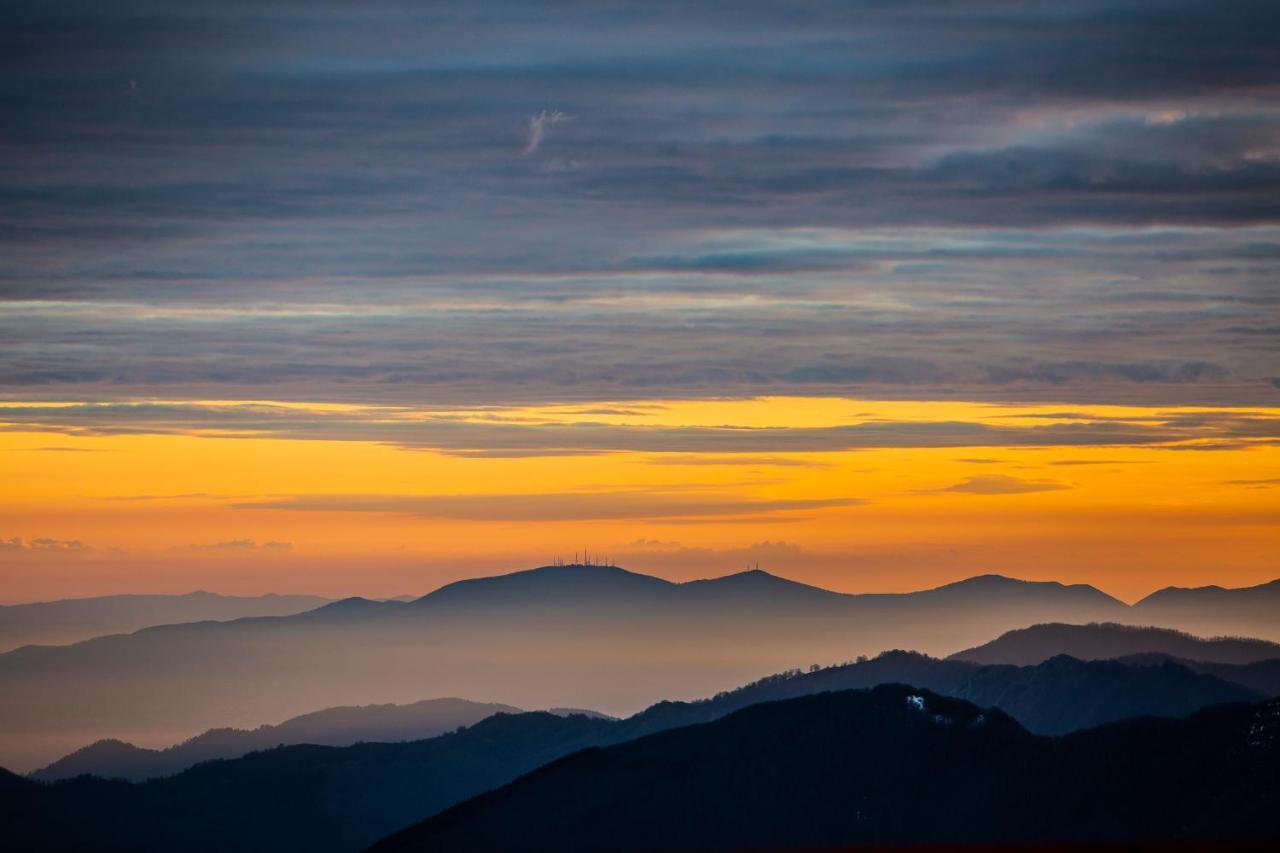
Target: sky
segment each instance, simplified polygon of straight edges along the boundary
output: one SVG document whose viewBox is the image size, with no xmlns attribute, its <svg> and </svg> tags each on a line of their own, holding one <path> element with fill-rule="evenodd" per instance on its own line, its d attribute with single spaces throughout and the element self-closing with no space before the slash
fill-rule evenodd
<svg viewBox="0 0 1280 853">
<path fill-rule="evenodd" d="M 58 0 L 5 4 L 0 50 L 0 602 L 128 592 L 420 594 L 453 579 L 537 565 L 583 552 L 677 580 L 755 566 L 843 591 L 915 590 L 979 573 L 1090 583 L 1129 600 L 1165 585 L 1248 585 L 1280 577 L 1280 45 L 1280 7 L 1264 2 L 601 2 L 479 3 Z"/>
</svg>

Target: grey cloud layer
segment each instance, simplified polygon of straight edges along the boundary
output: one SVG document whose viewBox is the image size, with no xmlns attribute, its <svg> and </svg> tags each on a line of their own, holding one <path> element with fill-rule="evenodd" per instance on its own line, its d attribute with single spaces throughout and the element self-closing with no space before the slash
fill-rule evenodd
<svg viewBox="0 0 1280 853">
<path fill-rule="evenodd" d="M 651 494 L 627 492 L 471 495 L 308 495 L 233 504 L 240 509 L 334 512 L 363 512 L 408 514 L 431 518 L 492 521 L 525 521 L 647 519 L 671 518 L 684 520 L 820 509 L 861 505 L 857 498 L 755 500 L 713 495 Z"/>
<path fill-rule="evenodd" d="M 10 8 L 0 40 L 0 154 L 0 394 L 13 399 L 261 398 L 472 403 L 778 393 L 1215 403 L 1280 400 L 1280 106 L 1280 13 L 1274 3 L 834 3 L 481 3 L 458 7 L 400 2 L 60 2 Z"/>
<path fill-rule="evenodd" d="M 1022 478 L 1006 475 L 980 475 L 970 477 L 956 484 L 928 491 L 927 493 L 962 493 L 982 495 L 997 495 L 1020 494 L 1047 491 L 1053 491 L 1071 488 L 1068 484 L 1052 480 Z"/>
<path fill-rule="evenodd" d="M 1052 447 L 1160 446 L 1195 449 L 1233 448 L 1280 440 L 1280 417 L 1221 411 L 1174 411 L 1152 419 L 1088 417 L 1068 412 L 1054 413 L 1055 422 L 1002 425 L 961 421 L 868 421 L 825 427 L 791 428 L 710 426 L 625 426 L 586 421 L 562 423 L 468 419 L 449 414 L 411 414 L 403 410 L 318 411 L 267 405 L 150 404 L 85 404 L 65 406 L 7 406 L 0 409 L 0 429 L 53 431 L 76 435 L 179 434 L 200 430 L 223 436 L 338 441 L 368 441 L 470 457 L 506 458 L 616 452 L 748 454 L 841 451 L 883 448 Z"/>
</svg>

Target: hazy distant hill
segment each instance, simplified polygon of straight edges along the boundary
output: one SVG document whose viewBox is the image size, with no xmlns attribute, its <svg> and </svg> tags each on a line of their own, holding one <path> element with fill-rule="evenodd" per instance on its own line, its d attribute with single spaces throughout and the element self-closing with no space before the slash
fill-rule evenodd
<svg viewBox="0 0 1280 853">
<path fill-rule="evenodd" d="M 1194 588 L 1170 587 L 1157 591 L 1131 607 L 1134 617 L 1149 624 L 1169 625 L 1204 635 L 1224 634 L 1269 637 L 1275 639 L 1280 632 L 1280 579 L 1254 587 L 1230 589 L 1214 586 Z"/>
<path fill-rule="evenodd" d="M 115 738 L 148 745 L 179 740 L 214 726 L 246 727 L 332 705 L 415 702 L 424 692 L 512 702 L 523 707 L 578 706 L 625 715 L 658 699 L 695 697 L 791 667 L 830 663 L 899 646 L 938 654 L 973 645 L 998 632 L 1042 621 L 1086 622 L 1120 618 L 1128 607 L 1091 587 L 1029 582 L 986 576 L 915 594 L 845 596 L 753 571 L 684 585 L 606 567 L 555 566 L 456 583 L 409 603 L 348 599 L 293 616 L 148 628 L 131 635 L 100 638 L 64 648 L 28 648 L 0 655 L 0 763 L 21 770 L 33 769 L 96 739 Z"/>
<path fill-rule="evenodd" d="M 426 739 L 474 723 L 496 713 L 521 713 L 520 709 L 507 705 L 474 702 L 453 698 L 442 698 L 405 705 L 383 705 L 332 708 L 296 717 L 276 725 L 266 725 L 250 730 L 224 728 L 213 729 L 180 744 L 161 750 L 145 749 L 114 739 L 102 740 L 80 749 L 31 774 L 32 778 L 49 781 L 89 774 L 105 778 L 121 778 L 136 781 L 176 773 L 200 762 L 220 758 L 235 758 L 255 750 L 300 743 L 341 746 L 362 742 L 394 742 Z"/>
<path fill-rule="evenodd" d="M 1140 665 L 1127 672 L 1123 664 L 1055 659 L 1037 667 L 984 667 L 967 662 L 939 660 L 908 652 L 889 652 L 874 659 L 813 672 L 780 674 L 700 702 L 662 702 L 624 721 L 579 716 L 555 722 L 544 713 L 493 716 L 463 731 L 420 742 L 359 745 L 341 749 L 301 746 L 273 749 L 234 760 L 208 762 L 176 776 L 139 785 L 79 779 L 36 790 L 36 804 L 0 827 L 0 837 L 22 837 L 19 831 L 86 850 L 166 850 L 171 849 L 353 851 L 394 830 L 577 749 L 621 742 L 672 728 L 716 720 L 750 705 L 817 693 L 896 682 L 942 686 L 984 705 L 995 696 L 1036 731 L 1060 732 L 1131 714 L 1178 715 L 1212 703 L 1256 696 L 1247 690 L 1172 664 Z"/>
<path fill-rule="evenodd" d="M 222 621 L 253 616 L 282 616 L 296 614 L 329 603 L 330 599 L 303 595 L 266 595 L 255 597 L 225 596 L 203 591 L 180 595 L 124 595 L 63 600 L 39 603 L 0 606 L 0 652 L 31 644 L 66 644 L 108 634 L 127 633 L 151 626 L 210 620 Z"/>
<path fill-rule="evenodd" d="M 1007 715 L 910 687 L 887 686 L 870 691 L 829 693 L 750 707 L 716 722 L 673 730 L 605 749 L 588 749 L 530 773 L 508 786 L 462 804 L 382 842 L 373 851 L 526 851 L 819 848 L 868 843 L 1280 839 L 1280 704 L 1222 706 L 1180 721 L 1139 719 L 1058 739 L 1031 736 Z"/>
<path fill-rule="evenodd" d="M 1082 660 L 1111 659 L 1140 654 L 1157 653 L 1188 660 L 1217 663 L 1246 664 L 1269 659 L 1280 659 L 1280 644 L 1237 637 L 1204 639 L 1174 630 L 1113 624 L 1056 624 L 1041 624 L 1008 632 L 985 644 L 956 653 L 951 658 L 981 663 L 1025 665 L 1039 663 L 1053 656 L 1066 654 Z"/>
</svg>

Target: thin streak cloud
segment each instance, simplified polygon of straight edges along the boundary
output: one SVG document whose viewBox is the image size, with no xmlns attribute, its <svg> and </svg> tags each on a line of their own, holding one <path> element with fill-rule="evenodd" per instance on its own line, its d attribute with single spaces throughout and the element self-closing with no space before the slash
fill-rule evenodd
<svg viewBox="0 0 1280 853">
<path fill-rule="evenodd" d="M 678 519 L 686 523 L 696 518 L 745 515 L 761 518 L 777 513 L 859 506 L 865 502 L 854 498 L 769 500 L 710 495 L 651 494 L 628 492 L 456 495 L 305 495 L 232 504 L 236 509 L 279 510 L 302 512 L 377 513 L 405 514 L 428 518 L 476 521 L 548 522 L 632 519 Z"/>
</svg>

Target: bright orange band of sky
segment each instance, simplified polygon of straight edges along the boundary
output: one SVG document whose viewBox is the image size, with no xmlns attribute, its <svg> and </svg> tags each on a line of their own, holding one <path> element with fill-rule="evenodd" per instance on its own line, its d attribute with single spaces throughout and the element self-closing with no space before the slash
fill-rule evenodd
<svg viewBox="0 0 1280 853">
<path fill-rule="evenodd" d="M 0 565 L 5 603 L 126 592 L 180 592 L 202 587 L 225 593 L 310 592 L 331 595 L 420 594 L 456 578 L 539 565 L 587 549 L 626 567 L 677 579 L 723 574 L 753 563 L 796 579 L 843 591 L 891 591 L 925 587 L 984 572 L 1091 584 L 1130 600 L 1163 585 L 1248 585 L 1280 577 L 1280 410 L 1017 406 L 946 402 L 885 402 L 813 397 L 689 402 L 626 401 L 574 406 L 451 412 L 255 403 L 254 411 L 336 418 L 348 426 L 339 439 L 245 426 L 72 425 L 10 421 L 0 433 Z M 975 426 L 1008 429 L 1009 443 L 919 446 L 897 438 L 834 449 L 828 431 L 881 425 L 945 436 Z M 762 439 L 749 450 L 654 450 L 654 438 L 725 428 Z M 425 422 L 477 437 L 475 447 L 406 445 L 397 431 Z M 486 430 L 497 426 L 519 436 L 523 427 L 558 436 L 563 446 L 518 450 L 486 447 Z M 1072 437 L 1100 426 L 1158 433 L 1180 423 L 1164 440 L 1114 438 L 1088 444 Z M 1029 425 L 1060 428 L 1044 446 L 1017 436 Z M 574 447 L 578 435 L 618 435 L 617 445 Z M 245 404 L 205 403 L 205 411 L 238 411 Z M 1249 429 L 1222 427 L 1233 418 L 1249 422 Z"/>
</svg>

